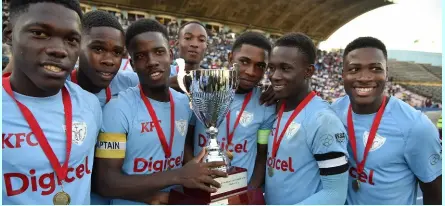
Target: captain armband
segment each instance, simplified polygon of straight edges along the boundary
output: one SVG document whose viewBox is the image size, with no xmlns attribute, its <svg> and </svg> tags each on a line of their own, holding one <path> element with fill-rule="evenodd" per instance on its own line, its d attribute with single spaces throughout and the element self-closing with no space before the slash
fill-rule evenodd
<svg viewBox="0 0 445 206">
<path fill-rule="evenodd" d="M 320 175 L 326 176 L 329 175 L 334 175 L 343 173 L 349 170 L 349 166 L 347 158 L 344 153 L 340 152 L 328 152 L 330 153 L 320 154 L 315 154 L 314 157 L 317 162 L 318 165 L 320 170 Z"/>
<path fill-rule="evenodd" d="M 268 144 L 268 138 L 270 134 L 271 130 L 258 130 L 257 139 L 257 143 L 260 144 L 264 145 Z"/>
<path fill-rule="evenodd" d="M 99 136 L 97 144 L 96 143 L 95 157 L 100 158 L 109 158 L 114 159 L 112 158 L 118 159 L 123 158 L 125 157 L 126 145 L 126 134 L 116 133 L 100 133 Z"/>
</svg>

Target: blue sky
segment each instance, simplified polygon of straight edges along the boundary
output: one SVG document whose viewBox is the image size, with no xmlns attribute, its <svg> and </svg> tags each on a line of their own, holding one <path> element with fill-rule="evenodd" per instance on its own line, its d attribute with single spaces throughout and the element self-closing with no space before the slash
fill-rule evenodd
<svg viewBox="0 0 445 206">
<path fill-rule="evenodd" d="M 382 7 L 368 12 L 358 17 L 344 25 L 333 34 L 325 41 L 320 43 L 320 48 L 326 50 L 334 48 L 344 48 L 349 42 L 358 37 L 363 36 L 372 36 L 378 38 L 384 42 L 389 50 L 406 50 L 432 52 L 442 53 L 442 17 L 441 0 L 394 0 L 395 4 Z"/>
</svg>

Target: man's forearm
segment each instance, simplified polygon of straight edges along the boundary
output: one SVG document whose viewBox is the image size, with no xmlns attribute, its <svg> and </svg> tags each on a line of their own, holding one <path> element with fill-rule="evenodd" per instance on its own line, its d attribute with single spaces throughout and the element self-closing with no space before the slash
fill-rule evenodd
<svg viewBox="0 0 445 206">
<path fill-rule="evenodd" d="M 126 175 L 116 171 L 112 171 L 108 170 L 101 173 L 96 179 L 95 184 L 96 191 L 101 195 L 105 197 L 112 198 L 116 198 L 134 200 L 143 201 L 147 198 L 165 188 L 174 185 L 180 185 L 179 179 L 177 175 L 177 170 L 173 170 L 169 171 L 154 173 L 149 175 Z"/>
<path fill-rule="evenodd" d="M 249 187 L 257 188 L 262 186 L 264 183 L 266 166 L 267 156 L 267 145 L 264 145 L 258 144 L 258 150 L 257 155 L 255 160 L 255 164 L 251 179 L 249 185 Z"/>
</svg>

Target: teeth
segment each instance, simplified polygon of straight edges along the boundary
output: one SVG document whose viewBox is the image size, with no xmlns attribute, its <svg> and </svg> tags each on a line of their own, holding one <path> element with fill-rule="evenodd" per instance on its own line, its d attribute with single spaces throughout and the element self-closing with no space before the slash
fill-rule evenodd
<svg viewBox="0 0 445 206">
<path fill-rule="evenodd" d="M 150 75 L 152 77 L 156 77 L 160 75 L 162 73 L 158 72 L 155 72 Z"/>
<path fill-rule="evenodd" d="M 101 74 L 105 76 L 109 76 L 113 74 L 105 72 L 100 72 Z"/>
<path fill-rule="evenodd" d="M 63 70 L 61 68 L 54 66 L 50 65 L 46 65 L 43 67 L 47 70 L 54 72 L 60 72 Z"/>
<path fill-rule="evenodd" d="M 275 86 L 273 87 L 275 90 L 279 90 L 284 88 L 284 86 Z"/>
<path fill-rule="evenodd" d="M 368 92 L 372 91 L 373 88 L 357 88 L 355 89 L 359 92 Z"/>
</svg>

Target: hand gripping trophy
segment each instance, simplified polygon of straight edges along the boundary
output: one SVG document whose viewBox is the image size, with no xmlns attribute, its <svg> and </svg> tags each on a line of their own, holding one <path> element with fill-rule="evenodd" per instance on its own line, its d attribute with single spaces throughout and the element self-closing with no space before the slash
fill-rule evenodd
<svg viewBox="0 0 445 206">
<path fill-rule="evenodd" d="M 239 83 L 239 66 L 234 63 L 230 69 L 199 69 L 185 72 L 185 63 L 183 59 L 177 59 L 178 71 L 178 83 L 180 87 L 190 99 L 190 106 L 199 121 L 207 128 L 206 130 L 209 140 L 206 146 L 207 154 L 202 161 L 208 162 L 225 161 L 227 166 L 212 168 L 228 173 L 228 178 L 215 178 L 221 184 L 221 188 L 215 193 L 210 194 L 198 189 L 190 189 L 184 188 L 184 196 L 178 198 L 190 198 L 199 199 L 195 203 L 205 204 L 230 202 L 230 199 L 234 200 L 230 204 L 249 204 L 249 199 L 247 189 L 247 173 L 246 169 L 230 166 L 230 160 L 226 152 L 223 152 L 217 141 L 218 132 L 218 128 L 223 121 L 229 110 Z M 191 82 L 187 88 L 186 84 L 186 80 Z M 245 198 L 240 198 L 240 195 L 245 195 Z M 264 201 L 261 193 L 261 199 Z"/>
</svg>

